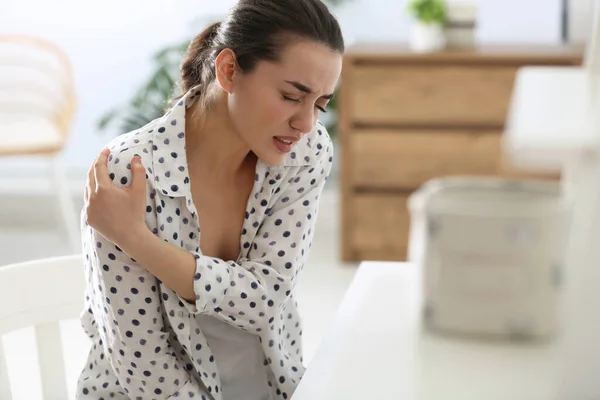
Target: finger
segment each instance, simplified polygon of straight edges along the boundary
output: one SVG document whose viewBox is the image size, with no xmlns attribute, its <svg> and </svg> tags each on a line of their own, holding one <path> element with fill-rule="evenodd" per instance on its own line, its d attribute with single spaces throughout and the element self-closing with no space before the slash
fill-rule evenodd
<svg viewBox="0 0 600 400">
<path fill-rule="evenodd" d="M 146 182 L 145 169 L 141 161 L 140 157 L 136 155 L 133 158 L 131 163 L 132 177 L 132 190 L 141 193 L 145 193 L 146 186 Z"/>
<path fill-rule="evenodd" d="M 89 190 L 87 184 L 84 189 L 84 203 L 86 204 L 88 203 L 89 195 Z"/>
<path fill-rule="evenodd" d="M 104 148 L 97 158 L 93 169 L 97 188 L 102 187 L 107 187 L 112 184 L 112 181 L 110 180 L 108 168 L 108 157 L 110 153 L 110 149 Z"/>
<path fill-rule="evenodd" d="M 96 182 L 95 180 L 93 167 L 95 162 L 95 160 L 94 159 L 94 163 L 91 164 L 88 170 L 88 173 L 86 183 L 86 188 L 88 191 L 88 195 L 95 192 L 96 190 Z"/>
</svg>

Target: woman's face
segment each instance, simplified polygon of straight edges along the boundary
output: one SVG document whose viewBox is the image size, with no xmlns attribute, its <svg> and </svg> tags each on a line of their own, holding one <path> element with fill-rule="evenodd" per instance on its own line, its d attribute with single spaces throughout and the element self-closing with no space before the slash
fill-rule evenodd
<svg viewBox="0 0 600 400">
<path fill-rule="evenodd" d="M 342 66 L 342 55 L 321 44 L 304 41 L 294 41 L 283 50 L 280 61 L 276 63 L 265 61 L 259 62 L 254 70 L 247 74 L 236 74 L 229 91 L 228 106 L 230 117 L 234 128 L 242 140 L 261 160 L 270 165 L 280 165 L 296 143 L 305 134 L 311 132 L 320 113 L 324 111 L 333 93 L 340 75 Z"/>
</svg>

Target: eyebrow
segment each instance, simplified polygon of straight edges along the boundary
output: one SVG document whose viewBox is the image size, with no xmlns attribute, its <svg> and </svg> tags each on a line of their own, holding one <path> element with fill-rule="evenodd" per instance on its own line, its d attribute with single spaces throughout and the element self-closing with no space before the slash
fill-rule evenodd
<svg viewBox="0 0 600 400">
<path fill-rule="evenodd" d="M 299 82 L 295 81 L 290 81 L 286 80 L 285 82 L 293 86 L 299 90 L 303 92 L 308 94 L 312 94 L 314 93 L 312 89 L 305 85 Z M 332 93 L 330 94 L 321 96 L 321 98 L 323 98 L 329 100 L 333 98 L 334 94 Z"/>
</svg>

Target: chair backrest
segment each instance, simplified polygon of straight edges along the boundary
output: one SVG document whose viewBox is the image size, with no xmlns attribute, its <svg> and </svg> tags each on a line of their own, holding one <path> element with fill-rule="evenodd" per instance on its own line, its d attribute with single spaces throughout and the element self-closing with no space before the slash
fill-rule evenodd
<svg viewBox="0 0 600 400">
<path fill-rule="evenodd" d="M 4 334 L 21 328 L 35 327 L 38 356 L 41 374 L 42 390 L 45 399 L 68 399 L 59 321 L 79 317 L 84 306 L 85 281 L 81 254 L 30 261 L 0 267 L 0 337 Z M 0 400 L 11 400 L 11 394 L 7 363 L 3 353 L 2 344 L 0 340 Z"/>
<path fill-rule="evenodd" d="M 74 82 L 70 60 L 64 51 L 50 41 L 35 36 L 0 34 L 0 121 L 25 116 L 29 119 L 37 118 L 50 122 L 56 126 L 64 141 L 66 141 L 75 108 Z"/>
</svg>

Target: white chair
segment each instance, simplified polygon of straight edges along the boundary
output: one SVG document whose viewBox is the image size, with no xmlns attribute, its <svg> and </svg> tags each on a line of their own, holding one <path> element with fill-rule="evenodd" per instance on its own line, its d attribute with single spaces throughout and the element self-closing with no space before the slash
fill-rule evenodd
<svg viewBox="0 0 600 400">
<path fill-rule="evenodd" d="M 9 332 L 28 327 L 35 327 L 38 356 L 41 376 L 43 399 L 67 399 L 68 395 L 59 323 L 60 320 L 78 318 L 84 306 L 85 281 L 81 254 L 30 261 L 0 267 L 0 337 Z M 0 400 L 12 400 L 7 364 L 0 340 Z"/>
<path fill-rule="evenodd" d="M 66 54 L 54 44 L 41 38 L 21 35 L 0 35 L 0 158 L 23 156 L 41 158 L 50 161 L 49 176 L 59 206 L 57 216 L 65 229 L 72 252 L 80 252 L 80 246 L 77 214 L 69 192 L 65 174 L 60 157 L 66 145 L 75 109 L 74 85 L 70 61 Z"/>
</svg>

